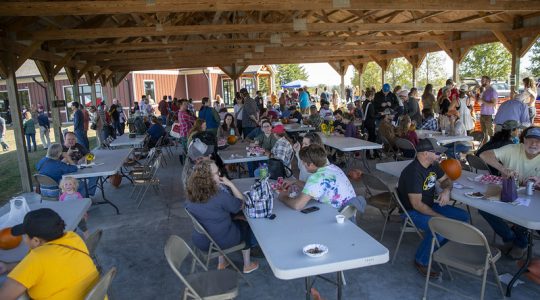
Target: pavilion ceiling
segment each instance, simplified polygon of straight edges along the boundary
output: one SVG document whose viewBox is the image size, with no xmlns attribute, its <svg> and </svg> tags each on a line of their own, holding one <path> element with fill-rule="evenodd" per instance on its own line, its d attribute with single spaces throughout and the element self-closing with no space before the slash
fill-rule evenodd
<svg viewBox="0 0 540 300">
<path fill-rule="evenodd" d="M 361 64 L 370 61 L 383 61 L 402 56 L 409 58 L 440 50 L 461 52 L 477 44 L 498 41 L 511 48 L 512 41 L 522 38 L 533 40 L 540 34 L 540 1 L 526 0 L 396 0 L 390 1 L 356 0 L 274 0 L 170 1 L 150 0 L 98 1 L 11 1 L 0 1 L 0 52 L 12 51 L 20 64 L 28 59 L 51 62 L 57 71 L 63 67 L 77 68 L 83 74 L 90 72 L 97 77 L 135 70 L 214 66 L 320 62 L 344 62 L 348 64 Z"/>
</svg>

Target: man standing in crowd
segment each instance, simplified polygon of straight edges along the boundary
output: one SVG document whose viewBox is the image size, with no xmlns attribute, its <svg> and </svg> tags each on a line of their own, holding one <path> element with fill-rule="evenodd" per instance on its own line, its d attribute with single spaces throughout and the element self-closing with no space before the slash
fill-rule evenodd
<svg viewBox="0 0 540 300">
<path fill-rule="evenodd" d="M 481 105 L 480 115 L 480 121 L 481 129 L 485 136 L 487 141 L 494 134 L 493 127 L 493 116 L 495 112 L 498 99 L 498 94 L 496 90 L 491 86 L 491 78 L 488 76 L 482 76 L 481 80 L 481 84 L 484 89 L 484 91 L 478 101 Z"/>
<path fill-rule="evenodd" d="M 84 129 L 84 115 L 80 108 L 80 104 L 77 102 L 72 102 L 72 105 L 74 112 L 73 116 L 74 132 L 77 138 L 78 143 L 82 145 L 87 149 L 89 149 L 89 142 L 86 133 Z"/>
<path fill-rule="evenodd" d="M 184 151 L 183 153 L 187 153 L 187 148 L 188 136 L 191 129 L 195 121 L 195 117 L 192 116 L 188 111 L 188 101 L 183 98 L 180 102 L 180 107 L 178 113 L 178 121 L 180 129 L 180 143 Z"/>
<path fill-rule="evenodd" d="M 382 90 L 376 93 L 373 103 L 375 112 L 379 117 L 383 117 L 383 112 L 388 108 L 394 111 L 396 111 L 399 105 L 399 102 L 395 94 L 391 92 L 391 86 L 387 83 L 385 83 L 382 88 Z"/>
<path fill-rule="evenodd" d="M 38 107 L 38 115 L 37 119 L 40 129 L 40 138 L 44 149 L 48 149 L 51 143 L 50 140 L 50 122 L 48 116 L 45 114 L 43 106 L 40 104 Z"/>
<path fill-rule="evenodd" d="M 529 119 L 529 113 L 527 105 L 523 101 L 527 100 L 525 95 L 523 93 L 517 95 L 510 100 L 508 100 L 501 104 L 496 114 L 494 119 L 495 127 L 495 133 L 501 130 L 503 123 L 510 120 L 514 120 L 520 123 L 521 126 L 526 127 L 530 126 Z"/>
<path fill-rule="evenodd" d="M 163 125 L 167 125 L 166 124 L 167 117 L 169 113 L 169 106 L 167 102 L 167 96 L 163 96 L 163 98 L 158 105 L 158 111 L 160 112 L 160 116 L 161 122 Z"/>
<path fill-rule="evenodd" d="M 428 265 L 432 240 L 432 235 L 428 225 L 429 221 L 432 217 L 446 217 L 466 222 L 468 219 L 468 213 L 456 207 L 449 205 L 451 189 L 453 185 L 451 180 L 446 176 L 440 166 L 433 164 L 439 160 L 439 154 L 445 152 L 447 148 L 437 147 L 436 149 L 428 139 L 421 139 L 416 147 L 417 153 L 416 157 L 403 171 L 400 176 L 397 189 L 398 195 L 405 209 L 417 228 L 424 231 L 424 238 L 417 249 L 415 257 L 414 265 L 422 275 L 437 278 L 440 274 L 434 270 L 427 274 Z M 439 203 L 434 203 L 437 181 L 442 189 L 438 197 Z M 438 236 L 439 241 L 441 244 L 445 241 L 442 237 Z"/>
<path fill-rule="evenodd" d="M 264 100 L 261 91 L 256 91 L 256 97 L 254 99 L 256 103 L 257 107 L 257 108 L 259 111 L 263 108 L 263 104 Z"/>
<path fill-rule="evenodd" d="M 310 103 L 309 94 L 308 96 L 307 90 L 302 89 L 304 88 L 299 88 L 299 106 L 302 114 L 307 114 L 308 112 L 308 110 L 311 104 Z"/>
<path fill-rule="evenodd" d="M 204 97 L 203 99 L 202 97 L 202 106 L 200 110 L 199 111 L 199 119 L 201 119 L 205 120 L 206 124 L 207 131 L 211 132 L 212 133 L 217 137 L 217 129 L 220 123 L 220 118 L 218 113 L 214 108 L 210 106 L 209 98 L 208 97 Z"/>
<path fill-rule="evenodd" d="M 258 112 L 257 105 L 254 99 L 250 97 L 249 93 L 245 87 L 240 90 L 241 95 L 244 100 L 244 106 L 242 120 L 242 125 L 244 136 L 244 138 L 248 136 L 252 130 L 254 130 L 258 123 Z"/>
<path fill-rule="evenodd" d="M 1 116 L 0 117 L 0 144 L 2 145 L 3 151 L 9 151 L 9 147 L 4 141 L 5 136 L 6 132 L 6 123 L 5 119 Z"/>
</svg>

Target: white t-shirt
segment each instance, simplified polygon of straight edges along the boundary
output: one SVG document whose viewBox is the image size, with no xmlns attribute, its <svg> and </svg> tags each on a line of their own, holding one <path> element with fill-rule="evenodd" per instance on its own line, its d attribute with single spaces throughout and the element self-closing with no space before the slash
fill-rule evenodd
<svg viewBox="0 0 540 300">
<path fill-rule="evenodd" d="M 321 108 L 319 114 L 320 112 L 320 116 L 325 120 L 333 120 L 333 111 L 330 109 Z"/>
<path fill-rule="evenodd" d="M 302 192 L 303 193 L 310 196 L 319 202 L 329 204 L 338 209 L 342 207 L 344 203 L 357 196 L 356 195 L 353 186 L 343 171 L 335 165 L 331 164 L 320 168 L 314 173 L 309 176 Z"/>
</svg>

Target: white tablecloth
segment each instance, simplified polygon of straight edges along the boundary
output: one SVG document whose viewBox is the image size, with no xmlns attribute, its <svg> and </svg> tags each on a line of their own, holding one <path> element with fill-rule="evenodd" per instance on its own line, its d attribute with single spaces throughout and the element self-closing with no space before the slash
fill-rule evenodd
<svg viewBox="0 0 540 300">
<path fill-rule="evenodd" d="M 309 125 L 304 125 L 296 123 L 292 124 L 287 124 L 283 125 L 286 131 L 289 132 L 296 132 L 311 131 L 315 130 L 315 128 Z"/>
<path fill-rule="evenodd" d="M 304 214 L 287 207 L 280 201 L 276 199 L 273 212 L 276 216 L 275 220 L 265 219 L 247 219 L 258 241 L 273 272 L 276 277 L 285 280 L 312 276 L 385 263 L 389 260 L 389 250 L 353 223 L 347 220 L 344 224 L 337 224 L 335 217 L 338 213 L 336 209 L 329 205 L 314 202 L 310 202 L 308 206 L 317 205 L 321 210 L 308 214 Z M 318 258 L 311 258 L 302 253 L 302 247 L 313 243 L 325 244 L 329 249 L 327 254 Z M 232 180 L 242 192 L 249 189 L 254 180 L 253 178 Z"/>
<path fill-rule="evenodd" d="M 457 142 L 461 142 L 472 141 L 474 137 L 465 135 L 455 136 L 451 136 L 447 133 L 443 136 L 441 132 L 428 130 L 416 130 L 417 135 L 420 139 L 427 138 L 432 138 L 436 140 L 438 144 L 443 145 L 452 143 Z"/>
</svg>

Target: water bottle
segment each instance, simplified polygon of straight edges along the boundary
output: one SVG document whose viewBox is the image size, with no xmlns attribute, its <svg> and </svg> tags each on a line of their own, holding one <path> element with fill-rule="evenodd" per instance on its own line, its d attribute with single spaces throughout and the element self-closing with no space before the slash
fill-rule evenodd
<svg viewBox="0 0 540 300">
<path fill-rule="evenodd" d="M 266 163 L 265 163 L 261 165 L 259 173 L 259 177 L 261 180 L 266 178 L 268 175 L 268 167 Z"/>
</svg>

